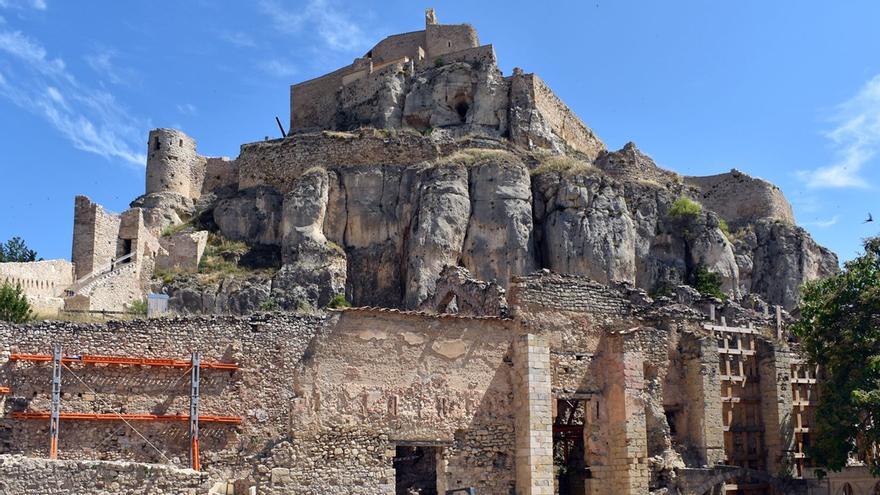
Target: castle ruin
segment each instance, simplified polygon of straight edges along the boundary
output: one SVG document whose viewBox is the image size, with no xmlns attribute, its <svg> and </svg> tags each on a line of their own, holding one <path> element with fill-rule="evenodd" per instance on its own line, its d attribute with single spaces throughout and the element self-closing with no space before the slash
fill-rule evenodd
<svg viewBox="0 0 880 495">
<path fill-rule="evenodd" d="M 51 321 L 20 325 L 1 324 L 0 493 L 203 494 L 668 494 L 875 493 L 871 478 L 857 468 L 818 482 L 806 454 L 818 373 L 801 359 L 797 342 L 787 331 L 802 283 L 835 272 L 837 258 L 795 225 L 791 207 L 777 187 L 737 171 L 708 177 L 684 177 L 658 167 L 632 143 L 613 152 L 533 73 L 501 74 L 492 45 L 481 45 L 473 26 L 439 24 L 433 10 L 426 11 L 424 30 L 389 36 L 348 66 L 291 87 L 290 128 L 283 138 L 244 144 L 235 159 L 201 156 L 194 139 L 175 129 L 156 129 L 149 133 L 145 193 L 118 215 L 82 196 L 75 199 L 72 262 L 0 266 L 0 277 L 22 282 L 28 295 L 49 298 L 48 307 L 79 311 L 123 311 L 152 292 L 167 295 L 173 315 L 93 325 Z M 688 287 L 698 269 L 716 274 L 723 298 Z M 684 198 L 702 205 L 697 213 L 678 215 L 672 205 Z M 53 387 L 53 365 L 60 371 L 60 385 Z"/>
</svg>

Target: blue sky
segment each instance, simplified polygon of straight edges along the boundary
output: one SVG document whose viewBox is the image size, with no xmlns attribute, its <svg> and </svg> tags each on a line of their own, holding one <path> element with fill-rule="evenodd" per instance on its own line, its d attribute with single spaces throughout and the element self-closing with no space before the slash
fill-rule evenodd
<svg viewBox="0 0 880 495">
<path fill-rule="evenodd" d="M 434 6 L 443 23 L 469 22 L 477 27 L 482 42 L 494 44 L 505 75 L 517 66 L 540 75 L 613 150 L 632 140 L 662 166 L 690 175 L 714 174 L 736 168 L 778 184 L 792 203 L 799 223 L 845 260 L 857 254 L 862 237 L 878 234 L 878 224 L 862 224 L 869 210 L 880 218 L 877 196 L 880 191 L 880 28 L 880 3 L 875 0 L 840 2 L 797 1 L 675 2 L 621 1 L 554 2 L 364 1 L 327 0 L 228 2 L 0 0 L 0 240 L 19 234 L 45 258 L 70 258 L 74 195 L 84 193 L 115 212 L 143 192 L 146 137 L 150 127 L 178 127 L 197 139 L 202 155 L 235 157 L 240 144 L 278 135 L 274 117 L 287 121 L 289 85 L 345 65 L 387 34 L 422 29 L 424 7 Z"/>
</svg>

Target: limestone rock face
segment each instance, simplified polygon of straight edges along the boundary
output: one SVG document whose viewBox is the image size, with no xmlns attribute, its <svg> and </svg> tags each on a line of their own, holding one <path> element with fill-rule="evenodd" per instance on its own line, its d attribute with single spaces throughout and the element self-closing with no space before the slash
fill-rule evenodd
<svg viewBox="0 0 880 495">
<path fill-rule="evenodd" d="M 312 169 L 301 176 L 284 198 L 283 213 L 281 224 L 283 266 L 273 281 L 273 291 L 284 306 L 298 306 L 303 302 L 315 307 L 325 306 L 336 294 L 345 294 L 346 260 L 341 248 L 326 239 L 323 230 L 329 196 L 329 178 L 325 169 Z"/>
<path fill-rule="evenodd" d="M 417 201 L 409 227 L 407 239 L 406 290 L 404 303 L 406 307 L 416 307 L 434 292 L 436 282 L 444 266 L 456 264 L 460 257 L 471 212 L 468 169 L 462 164 L 451 163 L 445 166 L 430 167 L 420 171 L 418 179 Z"/>
<path fill-rule="evenodd" d="M 739 271 L 737 261 L 734 254 L 732 245 L 719 227 L 719 218 L 711 212 L 692 224 L 697 227 L 695 233 L 689 241 L 688 250 L 690 257 L 689 261 L 693 267 L 701 266 L 708 270 L 721 276 L 722 282 L 721 290 L 735 297 L 739 297 Z"/>
<path fill-rule="evenodd" d="M 194 214 L 195 210 L 194 200 L 172 192 L 160 192 L 143 195 L 129 205 L 133 208 L 143 208 L 145 225 L 149 230 L 157 234 L 161 232 L 164 228 L 173 225 L 179 225 Z"/>
<path fill-rule="evenodd" d="M 599 282 L 624 281 L 635 283 L 636 279 L 635 247 L 636 241 L 636 229 L 621 186 L 605 177 L 590 175 L 547 174 L 537 177 L 535 186 L 541 197 L 541 208 L 536 208 L 536 216 L 541 224 L 542 251 L 544 266 L 556 272 L 587 276 Z"/>
<path fill-rule="evenodd" d="M 214 200 L 212 219 L 224 237 L 281 250 L 281 269 L 258 282 L 225 282 L 212 289 L 177 288 L 182 306 L 249 311 L 265 303 L 285 309 L 323 305 L 342 292 L 355 305 L 418 308 L 430 303 L 449 311 L 459 310 L 458 301 L 438 300 L 437 282 L 446 266 L 469 270 L 468 279 L 506 289 L 511 278 L 545 268 L 561 273 L 586 276 L 603 283 L 625 282 L 645 291 L 666 293 L 678 285 L 691 283 L 699 267 L 720 275 L 723 291 L 733 298 L 756 297 L 791 308 L 798 303 L 798 287 L 805 281 L 831 274 L 838 268 L 835 256 L 814 243 L 807 233 L 782 221 L 764 219 L 740 224 L 729 233 L 722 231 L 722 216 L 704 204 L 701 213 L 673 216 L 669 209 L 681 196 L 699 201 L 703 190 L 660 168 L 631 142 L 619 151 L 601 153 L 592 162 L 581 155 L 576 167 L 536 168 L 548 155 L 514 149 L 484 137 L 464 149 L 438 144 L 442 158 L 411 164 L 334 164 L 305 171 L 289 181 L 283 194 L 263 184 Z M 433 112 L 438 111 L 434 85 L 465 90 L 474 80 L 473 67 L 451 64 L 437 69 L 435 82 L 424 87 Z M 453 117 L 446 109 L 428 119 Z"/>
<path fill-rule="evenodd" d="M 468 63 L 458 62 L 429 69 L 420 73 L 414 78 L 411 89 L 406 96 L 403 114 L 404 124 L 417 129 L 454 126 L 465 124 L 497 129 L 506 128 L 507 98 L 507 88 L 499 71 L 495 65 L 476 66 Z"/>
<path fill-rule="evenodd" d="M 269 187 L 263 186 L 258 186 L 241 191 L 236 196 L 219 200 L 214 208 L 213 218 L 222 233 L 226 238 L 262 244 L 279 245 L 281 240 L 279 232 L 283 198 L 280 193 Z"/>
<path fill-rule="evenodd" d="M 776 221 L 762 220 L 753 224 L 753 231 L 737 244 L 737 250 L 745 260 L 750 258 L 751 271 L 749 292 L 759 294 L 769 302 L 782 305 L 787 308 L 793 308 L 799 302 L 799 288 L 806 281 L 830 276 L 839 270 L 838 260 L 835 254 L 815 242 L 806 231 L 801 228 Z"/>
<path fill-rule="evenodd" d="M 462 263 L 476 278 L 487 281 L 496 281 L 505 287 L 512 276 L 530 273 L 537 268 L 537 251 L 534 241 L 531 188 L 528 169 L 520 161 L 499 159 L 472 166 L 470 173 L 471 214 L 462 254 Z"/>
</svg>

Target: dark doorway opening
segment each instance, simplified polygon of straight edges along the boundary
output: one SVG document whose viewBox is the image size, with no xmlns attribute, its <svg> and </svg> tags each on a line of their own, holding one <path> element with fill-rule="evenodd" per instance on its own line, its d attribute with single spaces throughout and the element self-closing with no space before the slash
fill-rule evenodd
<svg viewBox="0 0 880 495">
<path fill-rule="evenodd" d="M 424 446 L 397 446 L 394 460 L 396 495 L 438 495 L 437 488 L 437 460 L 439 456 L 439 448 Z"/>
<path fill-rule="evenodd" d="M 133 244 L 132 239 L 124 239 L 123 242 L 123 257 L 132 253 L 132 246 Z M 131 258 L 129 258 L 125 260 L 124 259 L 123 263 L 127 263 L 131 261 Z"/>
<path fill-rule="evenodd" d="M 590 477 L 590 472 L 587 466 L 584 433 L 586 422 L 586 401 L 573 399 L 557 399 L 557 413 L 553 426 L 553 457 L 555 473 L 559 495 L 585 494 L 585 480 Z"/>
</svg>

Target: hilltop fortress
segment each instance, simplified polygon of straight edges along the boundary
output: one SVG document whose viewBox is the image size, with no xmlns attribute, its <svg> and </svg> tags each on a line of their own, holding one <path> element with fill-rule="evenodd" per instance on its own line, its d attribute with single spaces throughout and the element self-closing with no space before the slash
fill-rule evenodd
<svg viewBox="0 0 880 495">
<path fill-rule="evenodd" d="M 155 129 L 149 133 L 145 192 L 122 213 L 111 213 L 82 195 L 75 199 L 72 260 L 0 265 L 0 278 L 20 282 L 42 311 L 125 312 L 152 293 L 167 298 L 169 314 L 126 322 L 1 324 L 0 387 L 7 387 L 0 424 L 0 491 L 27 493 L 396 494 L 604 494 L 805 493 L 871 493 L 870 475 L 856 467 L 819 483 L 806 456 L 818 374 L 799 357 L 797 341 L 787 331 L 802 283 L 837 272 L 837 258 L 796 225 L 791 207 L 777 186 L 737 171 L 705 177 L 684 177 L 659 167 L 631 142 L 614 152 L 537 76 L 518 69 L 503 76 L 491 45 L 482 45 L 473 26 L 440 24 L 429 9 L 423 30 L 387 37 L 347 67 L 291 87 L 290 126 L 283 138 L 244 144 L 235 159 L 202 156 L 194 139 L 175 129 Z M 64 354 L 57 460 L 49 460 L 54 346 Z M 198 390 L 176 369 L 197 361 L 206 363 Z M 193 419 L 202 441 L 193 452 Z"/>
</svg>

